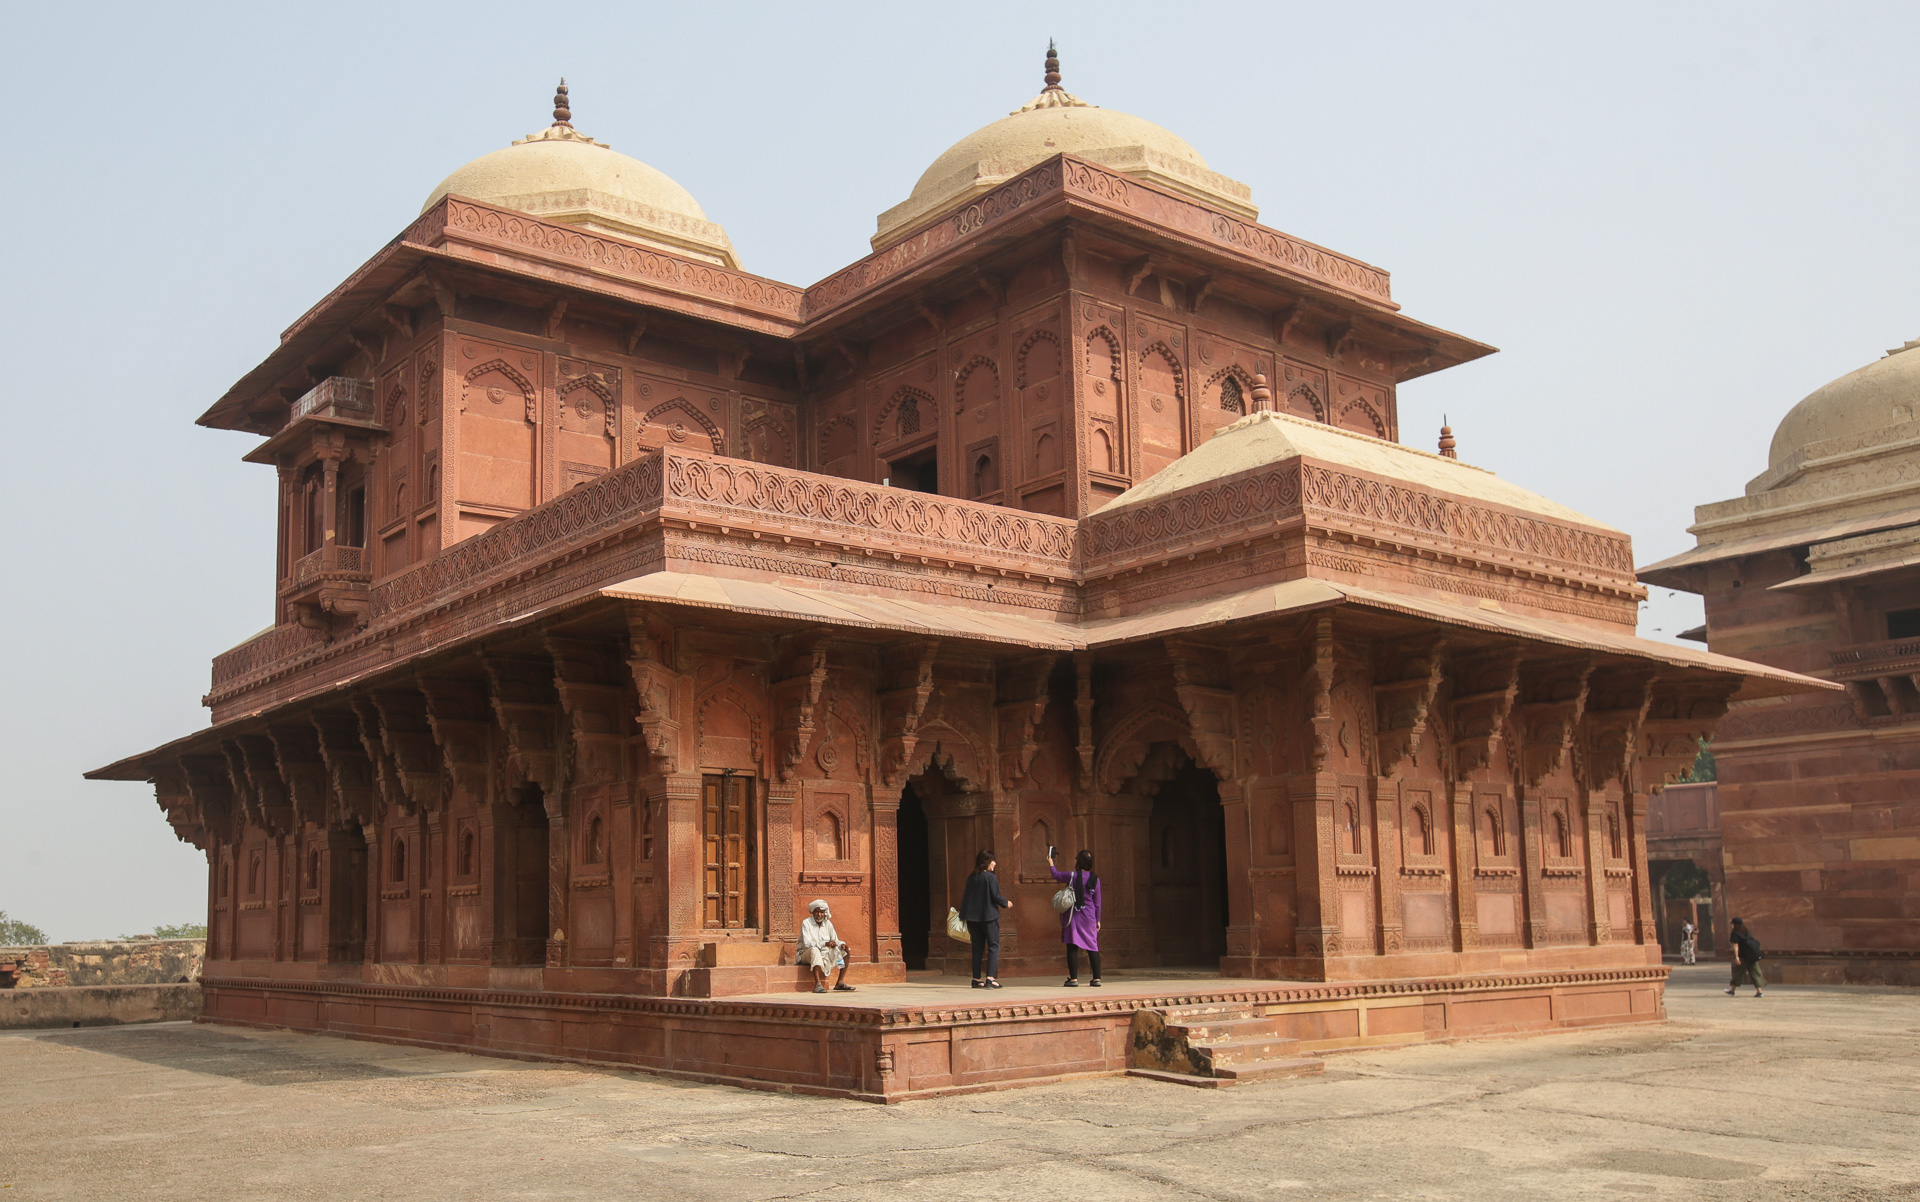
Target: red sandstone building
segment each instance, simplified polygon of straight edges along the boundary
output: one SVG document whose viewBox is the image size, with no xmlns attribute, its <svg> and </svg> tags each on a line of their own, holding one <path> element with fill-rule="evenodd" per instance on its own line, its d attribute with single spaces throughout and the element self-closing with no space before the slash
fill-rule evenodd
<svg viewBox="0 0 1920 1202">
<path fill-rule="evenodd" d="M 1038 98 L 950 148 L 879 224 L 873 254 L 806 290 L 741 273 L 724 234 L 672 180 L 575 132 L 563 101 L 552 128 L 454 172 L 403 232 L 320 302 L 200 421 L 256 433 L 281 483 L 274 625 L 214 661 L 210 727 L 92 774 L 151 781 L 172 825 L 209 856 L 208 1017 L 647 1068 L 883 1099 L 1128 1065 L 1135 1016 L 1231 997 L 1238 1017 L 1309 1048 L 1658 1016 L 1662 987 L 1643 832 L 1647 793 L 1685 767 L 1731 700 L 1821 687 L 1789 673 L 1634 638 L 1638 585 L 1626 535 L 1455 459 L 1400 446 L 1395 392 L 1402 382 L 1491 351 L 1401 313 L 1384 271 L 1257 224 L 1249 193 L 1164 129 L 1069 96 L 1053 62 Z M 1197 964 L 1238 980 L 1177 989 L 895 1005 L 881 986 L 923 966 L 964 971 L 964 950 L 938 931 L 977 849 L 995 847 L 1010 896 L 1004 974 L 1057 973 L 1060 948 L 1043 858 L 1047 844 L 1094 849 L 1106 883 L 1105 951 L 1115 969 Z M 830 899 L 865 992 L 815 1006 L 791 957 L 812 897 Z"/>
<path fill-rule="evenodd" d="M 1726 717 L 1715 743 L 1727 907 L 1753 924 L 1785 980 L 1920 984 L 1920 420 L 1920 343 L 1912 342 L 1816 391 L 1792 408 L 1775 431 L 1767 470 L 1748 484 L 1744 496 L 1697 508 L 1697 548 L 1642 570 L 1642 580 L 1705 595 L 1705 639 L 1713 649 L 1841 683 L 1846 695 L 1804 694 L 1743 702 Z"/>
</svg>

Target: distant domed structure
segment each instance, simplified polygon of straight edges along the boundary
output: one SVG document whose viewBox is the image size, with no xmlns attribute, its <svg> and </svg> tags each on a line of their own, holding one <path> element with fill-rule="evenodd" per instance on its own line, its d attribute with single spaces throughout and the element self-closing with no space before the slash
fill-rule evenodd
<svg viewBox="0 0 1920 1202">
<path fill-rule="evenodd" d="M 1769 449 L 1769 471 L 1753 483 L 1771 488 L 1778 476 L 1793 472 L 1809 447 L 1914 421 L 1920 413 L 1920 352 L 1920 338 L 1887 352 L 1884 357 L 1824 385 L 1796 404 L 1778 425 Z"/>
<path fill-rule="evenodd" d="M 1181 137 L 1144 119 L 1087 103 L 1062 89 L 1057 53 L 1050 42 L 1043 91 L 1020 109 L 966 136 L 943 153 L 924 171 L 907 200 L 881 214 L 872 243 L 876 249 L 1055 155 L 1067 152 L 1169 189 L 1250 220 L 1258 217 L 1249 186 L 1213 171 L 1199 153 Z"/>
<path fill-rule="evenodd" d="M 553 126 L 465 164 L 443 180 L 426 199 L 423 212 L 448 193 L 520 211 L 547 221 L 572 225 L 736 269 L 740 265 L 723 227 L 710 221 L 689 191 L 654 167 L 617 152 L 573 129 L 564 79 L 556 92 Z"/>
</svg>

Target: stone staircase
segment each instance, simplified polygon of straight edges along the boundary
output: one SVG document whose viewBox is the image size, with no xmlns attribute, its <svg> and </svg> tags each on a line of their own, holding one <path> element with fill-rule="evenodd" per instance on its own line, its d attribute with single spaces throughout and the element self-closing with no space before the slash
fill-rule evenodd
<svg viewBox="0 0 1920 1202">
<path fill-rule="evenodd" d="M 1317 1075 L 1325 1069 L 1319 1058 L 1297 1054 L 1299 1040 L 1279 1035 L 1275 1019 L 1258 1015 L 1250 1004 L 1225 1002 L 1137 1011 L 1133 1017 L 1129 1075 L 1201 1087 L 1219 1088 L 1245 1081 Z"/>
</svg>

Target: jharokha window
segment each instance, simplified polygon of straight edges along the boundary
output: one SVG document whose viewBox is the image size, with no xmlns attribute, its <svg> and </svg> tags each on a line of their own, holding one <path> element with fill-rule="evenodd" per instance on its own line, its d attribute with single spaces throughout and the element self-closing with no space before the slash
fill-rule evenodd
<svg viewBox="0 0 1920 1202">
<path fill-rule="evenodd" d="M 1222 410 L 1238 414 L 1245 412 L 1242 388 L 1237 378 L 1230 375 L 1223 378 L 1220 385 L 1220 396 L 1219 403 Z"/>
<path fill-rule="evenodd" d="M 750 897 L 753 808 L 753 779 L 733 772 L 703 777 L 704 926 L 733 928 L 750 926 L 753 918 Z"/>
</svg>

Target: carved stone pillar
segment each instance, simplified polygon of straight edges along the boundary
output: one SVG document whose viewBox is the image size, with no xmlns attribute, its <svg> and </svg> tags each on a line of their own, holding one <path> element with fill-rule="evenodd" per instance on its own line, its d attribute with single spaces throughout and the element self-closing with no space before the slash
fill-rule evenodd
<svg viewBox="0 0 1920 1202">
<path fill-rule="evenodd" d="M 651 934 L 653 948 L 648 961 L 672 974 L 694 966 L 692 962 L 703 932 L 701 915 L 703 896 L 701 840 L 702 836 L 701 777 L 698 773 L 672 773 L 649 778 L 649 793 L 661 814 L 656 823 L 655 882 L 656 913 L 663 916 Z"/>
<path fill-rule="evenodd" d="M 769 783 L 766 795 L 765 818 L 766 911 L 761 925 L 767 939 L 791 946 L 797 944 L 796 875 L 794 860 L 795 814 L 799 793 L 798 781 L 787 783 Z"/>
<path fill-rule="evenodd" d="M 1476 847 L 1475 816 L 1473 786 L 1470 781 L 1453 781 L 1448 784 L 1450 806 L 1451 844 L 1454 862 L 1452 886 L 1456 949 L 1464 953 L 1479 947 L 1478 903 L 1474 867 Z"/>
<path fill-rule="evenodd" d="M 1342 954 L 1335 815 L 1339 789 L 1336 774 L 1319 772 L 1294 779 L 1292 790 L 1295 812 L 1295 838 L 1297 875 L 1295 955 L 1304 960 L 1320 961 L 1319 972 L 1324 975 L 1324 961 Z"/>
<path fill-rule="evenodd" d="M 1381 954 L 1397 954 L 1404 950 L 1404 931 L 1400 895 L 1400 869 L 1402 862 L 1402 847 L 1400 835 L 1400 783 L 1383 777 L 1374 780 L 1374 826 L 1373 839 L 1376 874 L 1376 946 Z"/>
<path fill-rule="evenodd" d="M 363 959 L 366 936 L 365 902 L 366 894 L 361 882 L 366 862 L 365 845 L 356 841 L 348 830 L 334 825 L 325 831 L 325 867 L 322 878 L 323 902 L 327 942 L 324 959 L 329 963 L 349 963 Z"/>
<path fill-rule="evenodd" d="M 1223 810 L 1225 841 L 1225 869 L 1227 881 L 1226 960 L 1235 962 L 1231 970 L 1225 962 L 1220 968 L 1228 976 L 1251 976 L 1256 946 L 1253 920 L 1252 857 L 1252 830 L 1248 803 L 1249 781 L 1238 779 L 1220 780 L 1217 786 Z"/>
<path fill-rule="evenodd" d="M 1523 883 L 1522 895 L 1525 909 L 1524 929 L 1528 948 L 1537 948 L 1545 945 L 1546 921 L 1542 867 L 1543 848 L 1539 799 L 1532 789 L 1521 789 L 1519 799 L 1521 821 L 1520 866 Z"/>
<path fill-rule="evenodd" d="M 372 966 L 381 960 L 384 931 L 383 913 L 381 901 L 381 886 L 387 863 L 382 824 L 370 821 L 363 825 L 363 836 L 367 845 L 367 871 L 364 886 L 366 894 L 367 930 L 363 948 L 363 963 Z"/>
<path fill-rule="evenodd" d="M 569 907 L 571 891 L 571 853 L 566 798 L 561 795 L 548 795 L 544 800 L 548 829 L 548 912 L 547 925 L 550 929 L 546 947 L 546 963 L 549 968 L 564 968 L 569 962 L 567 950 Z"/>
<path fill-rule="evenodd" d="M 872 833 L 871 875 L 870 879 L 874 958 L 877 963 L 899 963 L 903 959 L 900 914 L 898 848 L 899 793 L 883 790 L 870 792 L 870 825 Z M 943 920 L 945 915 L 935 914 L 934 919 Z"/>
<path fill-rule="evenodd" d="M 1606 871 L 1606 809 L 1609 791 L 1602 789 L 1581 789 L 1584 798 L 1587 874 L 1591 921 L 1591 942 L 1596 945 L 1608 944 L 1612 939 L 1609 898 L 1610 886 Z M 1627 932 L 1620 932 L 1623 939 L 1627 937 Z"/>
</svg>

